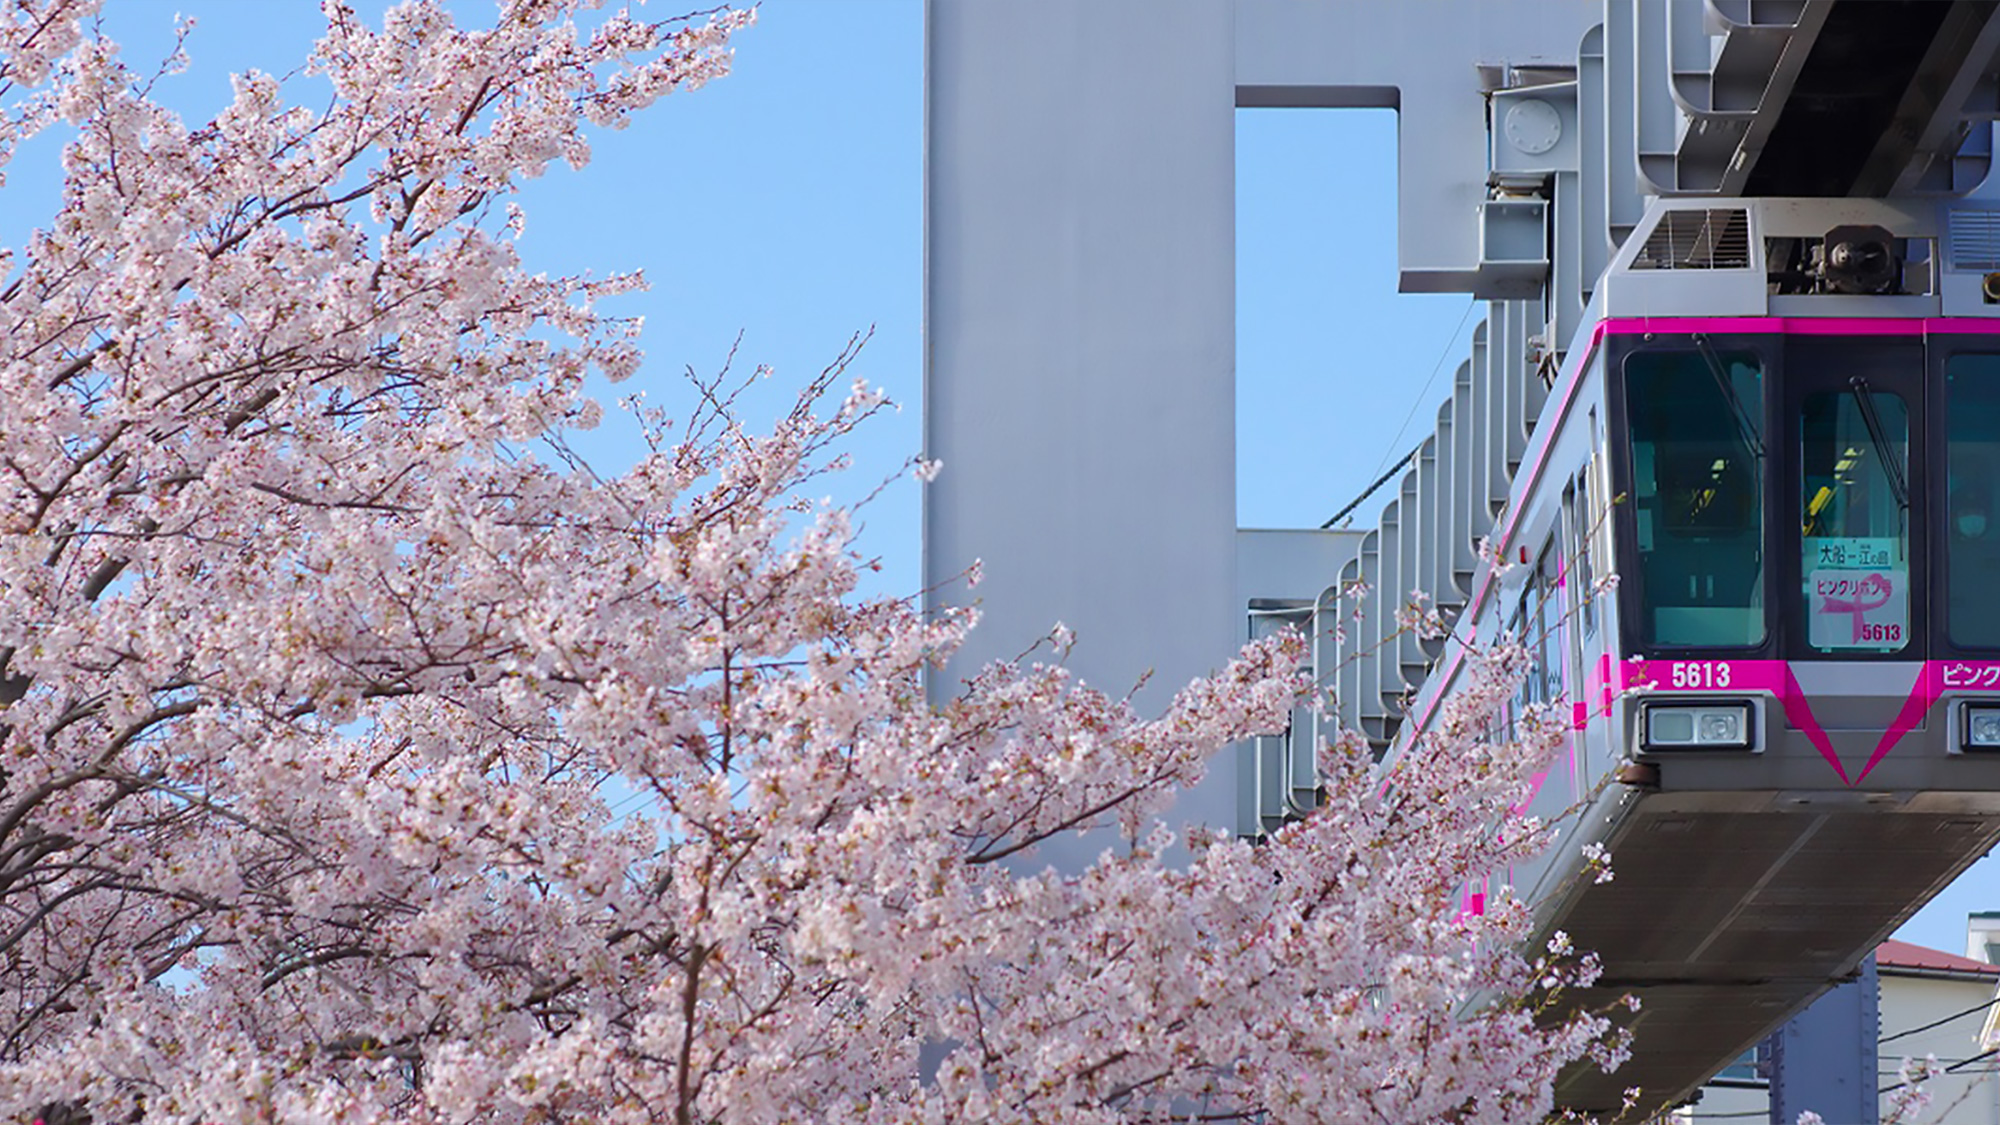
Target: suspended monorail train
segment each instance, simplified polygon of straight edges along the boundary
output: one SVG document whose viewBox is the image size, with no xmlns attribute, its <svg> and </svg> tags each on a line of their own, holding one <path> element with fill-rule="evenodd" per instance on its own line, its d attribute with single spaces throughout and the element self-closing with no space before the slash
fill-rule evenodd
<svg viewBox="0 0 2000 1125">
<path fill-rule="evenodd" d="M 1438 423 L 1355 558 L 1310 611 L 1317 666 L 1343 724 L 1361 729 L 1391 756 L 1431 719 L 1478 647 L 1507 636 L 1527 643 L 1537 658 L 1515 704 L 1553 703 L 1574 717 L 1570 744 L 1534 800 L 1536 813 L 1564 818 L 1563 842 L 1535 868 L 1510 873 L 1543 922 L 1603 957 L 1606 977 L 1585 1004 L 1637 995 L 1635 1059 L 1612 1076 L 1581 1067 L 1558 1090 L 1566 1107 L 1616 1110 L 1626 1087 L 1642 1086 L 1647 1106 L 1670 1104 L 1855 969 L 1878 942 L 2000 838 L 2000 303 L 2000 211 L 1991 204 L 1825 200 L 1659 201 L 1612 262 L 1567 350 L 1536 363 L 1537 308 L 1497 306 Z M 1260 746 L 1255 771 L 1265 825 L 1311 805 L 1310 717 L 1302 717 L 1292 739 Z M 1442 643 L 1394 633 L 1393 608 L 1413 587 L 1432 590 L 1455 626 Z M 1608 847 L 1616 879 L 1593 882 L 1583 849 Z M 1345 597 L 1359 581 L 1372 591 L 1357 629 Z"/>
</svg>

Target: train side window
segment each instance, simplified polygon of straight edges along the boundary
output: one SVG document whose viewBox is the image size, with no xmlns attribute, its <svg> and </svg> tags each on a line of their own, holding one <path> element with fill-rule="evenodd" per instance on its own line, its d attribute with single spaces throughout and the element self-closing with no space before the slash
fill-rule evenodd
<svg viewBox="0 0 2000 1125">
<path fill-rule="evenodd" d="M 1589 413 L 1589 433 L 1592 451 L 1584 470 L 1587 523 L 1585 548 L 1589 553 L 1593 590 L 1598 576 L 1615 573 L 1611 509 L 1615 502 L 1608 474 L 1610 457 L 1601 452 L 1606 447 L 1597 412 L 1594 406 Z M 1586 623 L 1594 631 L 1595 619 L 1594 612 Z"/>
<path fill-rule="evenodd" d="M 1532 653 L 1532 639 L 1529 633 L 1537 619 L 1533 601 L 1537 593 L 1533 579 L 1525 581 L 1522 599 L 1515 607 L 1508 623 L 1508 637 L 1525 651 Z M 1506 709 L 1505 729 L 1509 738 L 1519 734 L 1516 724 L 1527 707 L 1539 701 L 1536 695 L 1538 669 L 1529 668 L 1517 685 Z"/>
<path fill-rule="evenodd" d="M 1753 353 L 1704 351 L 1641 351 L 1625 361 L 1626 403 L 1631 436 L 1633 500 L 1644 643 L 1657 646 L 1732 647 L 1759 645 L 1765 637 L 1762 478 L 1764 380 L 1760 362 Z"/>
<path fill-rule="evenodd" d="M 1562 595 L 1561 582 L 1564 570 L 1563 559 L 1553 533 L 1542 549 L 1534 581 L 1540 588 L 1540 621 L 1537 628 L 1536 649 L 1541 702 L 1551 702 L 1563 694 L 1563 635 L 1568 608 Z"/>
<path fill-rule="evenodd" d="M 1565 534 L 1566 569 L 1559 569 L 1560 585 L 1565 588 L 1564 613 L 1569 620 L 1563 630 L 1566 643 L 1563 649 L 1565 674 L 1561 681 L 1571 701 L 1580 701 L 1583 696 L 1583 670 L 1585 666 L 1585 639 L 1595 633 L 1594 573 L 1590 553 L 1588 513 L 1589 475 L 1587 466 L 1565 488 L 1563 503 Z"/>
<path fill-rule="evenodd" d="M 2000 648 L 2000 595 L 1995 595 L 1995 574 L 2000 572 L 2000 531 L 1992 505 L 2000 490 L 2000 355 L 1963 354 L 1950 357 L 1945 366 L 1945 427 L 1947 447 L 1946 592 L 1946 626 L 1952 642 L 1963 647 Z"/>
<path fill-rule="evenodd" d="M 1908 411 L 1900 395 L 1857 388 L 1804 395 L 1800 415 L 1802 543 L 1801 570 L 1805 586 L 1808 641 L 1821 651 L 1900 651 L 1910 642 L 1908 518 Z"/>
<path fill-rule="evenodd" d="M 1527 706 L 1548 703 L 1561 695 L 1563 690 L 1561 630 L 1567 607 L 1559 580 L 1563 563 L 1553 534 L 1538 555 L 1534 570 L 1524 579 L 1521 598 L 1510 618 L 1508 631 L 1513 641 L 1524 649 L 1531 663 L 1514 695 L 1515 718 Z"/>
<path fill-rule="evenodd" d="M 1593 594 L 1596 580 L 1592 539 L 1595 521 L 1592 511 L 1590 471 L 1586 466 L 1565 490 L 1563 503 L 1569 570 L 1562 579 L 1570 589 L 1569 610 L 1577 616 L 1580 636 L 1592 636 L 1596 630 L 1596 608 Z"/>
</svg>

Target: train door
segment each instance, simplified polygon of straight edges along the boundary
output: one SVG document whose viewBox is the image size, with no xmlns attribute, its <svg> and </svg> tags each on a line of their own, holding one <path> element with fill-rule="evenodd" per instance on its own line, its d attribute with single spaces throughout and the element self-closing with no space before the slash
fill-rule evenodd
<svg viewBox="0 0 2000 1125">
<path fill-rule="evenodd" d="M 1793 602 L 1777 616 L 1784 623 L 1786 655 L 1795 660 L 1922 659 L 1925 653 L 1926 553 L 1922 531 L 1925 464 L 1910 451 L 1923 448 L 1925 360 L 1918 339 L 1793 338 L 1787 351 L 1781 412 L 1786 436 L 1778 517 L 1800 533 L 1781 553 L 1781 596 Z"/>
</svg>

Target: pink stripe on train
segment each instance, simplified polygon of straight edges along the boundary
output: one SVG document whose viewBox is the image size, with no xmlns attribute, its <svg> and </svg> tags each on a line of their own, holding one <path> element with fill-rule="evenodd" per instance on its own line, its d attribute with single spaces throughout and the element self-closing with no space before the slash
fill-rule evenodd
<svg viewBox="0 0 2000 1125">
<path fill-rule="evenodd" d="M 1620 663 L 1620 689 L 1643 689 L 1658 693 L 1707 694 L 1734 691 L 1767 691 L 1777 698 L 1790 725 L 1804 733 L 1841 778 L 1850 787 L 1862 781 L 1926 715 L 1948 689 L 1990 688 L 2000 693 L 2000 661 L 1923 661 L 1902 707 L 1891 721 L 1859 775 L 1850 780 L 1788 662 L 1776 660 L 1658 661 L 1630 660 Z M 1690 683 L 1672 683 L 1672 666 L 1727 669 L 1719 678 L 1711 674 Z M 1663 671 L 1652 670 L 1649 665 L 1662 666 Z"/>
<path fill-rule="evenodd" d="M 1593 346 L 1605 335 L 1628 335 L 1648 333 L 1693 334 L 1777 334 L 1815 336 L 1915 336 L 1955 334 L 1968 335 L 2000 334 L 2000 318 L 1893 318 L 1745 317 L 1612 317 L 1600 322 L 1592 335 Z"/>
<path fill-rule="evenodd" d="M 1780 660 L 1712 660 L 1690 661 L 1666 660 L 1630 660 L 1621 662 L 1619 680 L 1620 690 L 1641 689 L 1665 693 L 1709 693 L 1739 691 L 1767 691 L 1777 698 L 1789 723 L 1804 733 L 1845 784 L 1853 785 L 1819 722 L 1816 718 L 1788 662 Z M 1693 683 L 1675 683 L 1671 672 L 1674 666 L 1708 669 L 1711 674 Z M 1655 671 L 1649 665 L 1663 666 Z"/>
</svg>

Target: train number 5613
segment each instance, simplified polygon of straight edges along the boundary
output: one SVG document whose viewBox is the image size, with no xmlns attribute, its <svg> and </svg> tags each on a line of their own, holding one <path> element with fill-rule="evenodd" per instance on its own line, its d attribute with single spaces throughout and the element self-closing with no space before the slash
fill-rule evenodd
<svg viewBox="0 0 2000 1125">
<path fill-rule="evenodd" d="M 1731 666 L 1729 662 L 1676 662 L 1671 665 L 1670 682 L 1672 687 L 1691 689 L 1726 688 L 1731 685 Z"/>
</svg>

